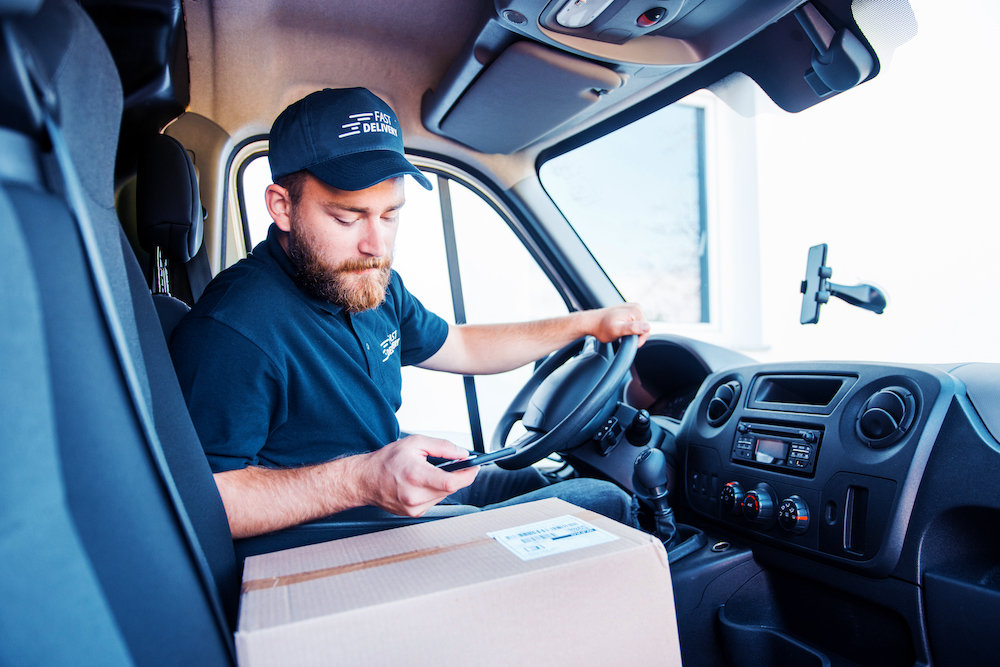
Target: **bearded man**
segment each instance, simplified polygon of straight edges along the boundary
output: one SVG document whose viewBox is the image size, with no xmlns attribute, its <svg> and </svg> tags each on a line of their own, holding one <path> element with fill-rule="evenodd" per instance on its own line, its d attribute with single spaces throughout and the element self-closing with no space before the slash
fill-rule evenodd
<svg viewBox="0 0 1000 667">
<path fill-rule="evenodd" d="M 265 202 L 273 221 L 266 238 L 244 259 L 218 275 L 172 335 L 171 349 L 181 386 L 217 483 L 234 538 L 254 536 L 361 507 L 373 508 L 370 516 L 448 516 L 490 507 L 556 496 L 634 526 L 634 505 L 629 495 L 611 483 L 578 478 L 551 485 L 532 468 L 514 471 L 471 468 L 447 473 L 428 462 L 428 457 L 458 459 L 470 452 L 447 441 L 414 434 L 401 438 L 395 414 L 401 403 L 401 366 L 409 364 L 459 374 L 497 373 L 521 367 L 586 334 L 606 342 L 628 335 L 648 336 L 649 326 L 638 307 L 630 304 L 529 323 L 504 325 L 451 325 L 427 310 L 406 289 L 390 263 L 408 174 L 429 190 L 431 182 L 405 158 L 399 122 L 389 105 L 364 88 L 319 90 L 292 104 L 276 119 L 270 134 L 269 156 L 274 183 L 266 189 Z"/>
</svg>

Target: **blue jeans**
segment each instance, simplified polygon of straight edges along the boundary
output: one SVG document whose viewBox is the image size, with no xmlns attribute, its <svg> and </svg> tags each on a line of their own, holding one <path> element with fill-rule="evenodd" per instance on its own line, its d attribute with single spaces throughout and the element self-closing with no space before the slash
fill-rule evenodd
<svg viewBox="0 0 1000 667">
<path fill-rule="evenodd" d="M 449 496 L 427 513 L 426 517 L 440 518 L 549 498 L 556 497 L 578 506 L 598 513 L 630 526 L 638 527 L 636 515 L 636 500 L 614 483 L 588 478 L 575 478 L 552 484 L 534 468 L 507 471 L 490 465 L 481 469 L 473 484 Z"/>
</svg>

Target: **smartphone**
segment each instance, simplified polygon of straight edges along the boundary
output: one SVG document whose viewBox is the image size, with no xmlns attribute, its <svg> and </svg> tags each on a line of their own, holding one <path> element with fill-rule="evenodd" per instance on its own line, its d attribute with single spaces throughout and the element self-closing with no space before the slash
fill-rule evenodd
<svg viewBox="0 0 1000 667">
<path fill-rule="evenodd" d="M 511 447 L 484 454 L 478 454 L 462 459 L 450 460 L 437 464 L 437 467 L 445 471 L 450 472 L 491 463 L 511 457 L 516 453 L 516 449 Z"/>
<path fill-rule="evenodd" d="M 800 314 L 800 324 L 818 323 L 820 307 L 826 301 L 816 297 L 824 290 L 824 281 L 830 277 L 829 269 L 825 266 L 827 254 L 827 244 L 823 243 L 810 247 L 808 254 L 806 276 L 801 285 L 801 291 L 803 295 Z"/>
</svg>

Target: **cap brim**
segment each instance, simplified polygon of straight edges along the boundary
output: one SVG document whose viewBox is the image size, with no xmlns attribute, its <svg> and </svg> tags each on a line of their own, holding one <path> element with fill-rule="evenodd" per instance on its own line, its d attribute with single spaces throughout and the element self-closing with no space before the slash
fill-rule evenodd
<svg viewBox="0 0 1000 667">
<path fill-rule="evenodd" d="M 305 168 L 314 176 L 328 185 L 341 190 L 352 191 L 362 190 L 388 179 L 408 175 L 413 176 L 416 181 L 428 191 L 433 188 L 427 177 L 397 152 L 388 150 L 374 150 L 345 155 Z"/>
</svg>

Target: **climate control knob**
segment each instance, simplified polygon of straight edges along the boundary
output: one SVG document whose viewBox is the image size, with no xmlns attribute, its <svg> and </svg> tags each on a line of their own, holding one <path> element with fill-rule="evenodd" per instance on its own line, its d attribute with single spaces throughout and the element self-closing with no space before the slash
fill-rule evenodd
<svg viewBox="0 0 1000 667">
<path fill-rule="evenodd" d="M 769 526 L 774 522 L 776 513 L 776 500 L 773 492 L 767 484 L 761 484 L 747 493 L 742 504 L 743 515 L 748 521 L 759 526 Z"/>
<path fill-rule="evenodd" d="M 740 514 L 744 496 L 744 492 L 739 482 L 731 481 L 724 486 L 721 492 L 720 498 L 723 510 L 726 514 Z"/>
<path fill-rule="evenodd" d="M 810 520 L 808 506 L 804 500 L 798 495 L 793 495 L 781 501 L 778 508 L 778 523 L 785 530 L 794 534 L 802 534 L 806 532 L 808 528 Z"/>
</svg>

